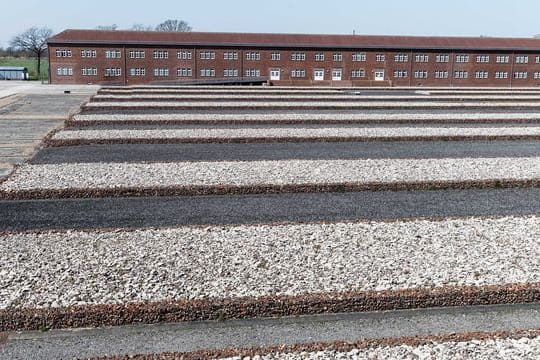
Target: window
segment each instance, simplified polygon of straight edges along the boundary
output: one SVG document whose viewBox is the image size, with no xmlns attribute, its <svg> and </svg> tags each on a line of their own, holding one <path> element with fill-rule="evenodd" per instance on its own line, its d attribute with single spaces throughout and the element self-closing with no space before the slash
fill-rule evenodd
<svg viewBox="0 0 540 360">
<path fill-rule="evenodd" d="M 406 70 L 395 70 L 394 73 L 394 78 L 407 78 L 408 75 Z"/>
<path fill-rule="evenodd" d="M 534 75 L 534 79 L 540 79 L 540 72 L 535 72 Z"/>
<path fill-rule="evenodd" d="M 105 76 L 108 77 L 117 77 L 121 76 L 121 68 L 106 68 L 105 71 Z"/>
<path fill-rule="evenodd" d="M 153 73 L 155 77 L 168 77 L 169 75 L 169 69 L 167 68 L 154 68 Z"/>
<path fill-rule="evenodd" d="M 246 60 L 251 61 L 256 61 L 260 60 L 260 53 L 258 52 L 246 52 L 245 55 Z"/>
<path fill-rule="evenodd" d="M 97 52 L 96 50 L 82 49 L 81 52 L 81 58 L 96 58 L 97 56 Z"/>
<path fill-rule="evenodd" d="M 504 56 L 498 55 L 500 56 L 496 56 L 496 63 L 509 63 L 509 56 Z"/>
<path fill-rule="evenodd" d="M 57 49 L 55 52 L 56 57 L 72 57 L 72 50 L 66 49 Z"/>
<path fill-rule="evenodd" d="M 129 57 L 132 59 L 144 59 L 145 57 L 145 51 L 134 50 L 130 50 L 129 53 Z"/>
<path fill-rule="evenodd" d="M 448 71 L 435 71 L 435 73 L 434 74 L 436 79 L 444 79 L 448 78 Z"/>
<path fill-rule="evenodd" d="M 223 55 L 224 60 L 238 60 L 238 53 L 236 52 L 224 52 Z"/>
<path fill-rule="evenodd" d="M 414 78 L 428 78 L 428 72 L 423 70 L 418 70 L 414 71 Z"/>
<path fill-rule="evenodd" d="M 81 70 L 81 74 L 84 76 L 97 76 L 97 68 L 93 68 L 89 67 L 90 68 L 82 68 Z"/>
<path fill-rule="evenodd" d="M 71 67 L 58 67 L 57 70 L 57 75 L 60 76 L 72 76 L 73 74 L 73 68 Z"/>
<path fill-rule="evenodd" d="M 342 53 L 333 53 L 333 61 L 339 62 L 337 61 L 343 61 L 343 58 Z"/>
<path fill-rule="evenodd" d="M 523 64 L 528 63 L 529 57 L 527 56 L 516 56 L 515 60 L 516 64 Z"/>
<path fill-rule="evenodd" d="M 385 55 L 383 54 L 376 54 L 376 62 L 384 62 L 385 60 Z"/>
<path fill-rule="evenodd" d="M 479 55 L 477 56 L 476 57 L 476 62 L 479 63 L 489 63 L 489 56 L 487 55 Z"/>
<path fill-rule="evenodd" d="M 190 68 L 178 68 L 177 71 L 177 76 L 180 77 L 192 77 L 192 69 Z"/>
<path fill-rule="evenodd" d="M 118 50 L 106 50 L 105 53 L 105 57 L 108 59 L 120 58 L 121 56 L 121 52 Z"/>
<path fill-rule="evenodd" d="M 281 59 L 281 54 L 279 53 L 273 52 L 275 53 L 271 53 L 271 60 L 274 61 L 280 61 Z"/>
<path fill-rule="evenodd" d="M 146 75 L 146 71 L 145 68 L 131 68 L 130 71 L 130 76 L 144 76 Z"/>
<path fill-rule="evenodd" d="M 419 54 L 415 55 L 415 62 L 420 63 L 424 63 L 429 61 L 429 55 L 423 54 Z"/>
<path fill-rule="evenodd" d="M 356 53 L 352 54 L 352 61 L 355 62 L 362 62 L 366 61 L 366 54 L 364 53 Z"/>
<path fill-rule="evenodd" d="M 210 60 L 215 59 L 215 52 L 211 51 L 201 51 L 200 54 L 200 59 L 205 60 Z"/>
<path fill-rule="evenodd" d="M 291 78 L 304 78 L 305 76 L 305 70 L 301 69 L 294 69 L 292 70 L 291 71 Z"/>
<path fill-rule="evenodd" d="M 192 52 L 190 51 L 177 51 L 177 59 L 182 60 L 191 60 L 192 58 Z"/>
<path fill-rule="evenodd" d="M 394 61 L 397 62 L 408 62 L 408 55 L 406 54 L 396 54 L 394 57 Z"/>
<path fill-rule="evenodd" d="M 535 59 L 535 61 L 537 64 L 540 63 L 540 56 L 536 56 Z"/>
<path fill-rule="evenodd" d="M 488 77 L 488 72 L 486 71 L 476 71 L 475 74 L 475 78 L 478 79 L 487 79 Z"/>
<path fill-rule="evenodd" d="M 156 59 L 168 59 L 168 51 L 164 50 L 154 50 L 153 53 L 153 58 Z"/>
<path fill-rule="evenodd" d="M 447 54 L 440 54 L 436 56 L 436 62 L 439 63 L 448 63 L 449 61 L 449 55 Z"/>
<path fill-rule="evenodd" d="M 456 55 L 455 60 L 456 63 L 468 63 L 469 61 L 469 55 L 461 54 L 460 55 Z"/>
<path fill-rule="evenodd" d="M 514 78 L 517 79 L 527 79 L 527 72 L 515 72 L 514 74 Z"/>
<path fill-rule="evenodd" d="M 204 68 L 200 70 L 200 76 L 203 77 L 215 77 L 215 69 L 208 68 Z"/>
<path fill-rule="evenodd" d="M 238 77 L 239 74 L 238 69 L 224 69 L 223 76 L 226 77 Z"/>
<path fill-rule="evenodd" d="M 467 79 L 468 77 L 468 72 L 466 71 L 455 71 L 454 74 L 454 78 L 459 79 Z"/>
<path fill-rule="evenodd" d="M 499 72 L 495 72 L 495 79 L 507 79 L 508 77 L 508 72 L 504 72 L 498 71 Z"/>
<path fill-rule="evenodd" d="M 351 78 L 364 78 L 365 76 L 365 70 L 363 69 L 355 69 L 357 70 L 352 70 L 351 74 Z"/>
<path fill-rule="evenodd" d="M 305 61 L 305 53 L 291 53 L 291 60 L 294 61 Z"/>
<path fill-rule="evenodd" d="M 314 56 L 314 60 L 317 61 L 324 61 L 324 53 L 316 53 Z"/>
<path fill-rule="evenodd" d="M 260 70 L 258 69 L 246 69 L 245 72 L 245 77 L 260 77 Z"/>
</svg>

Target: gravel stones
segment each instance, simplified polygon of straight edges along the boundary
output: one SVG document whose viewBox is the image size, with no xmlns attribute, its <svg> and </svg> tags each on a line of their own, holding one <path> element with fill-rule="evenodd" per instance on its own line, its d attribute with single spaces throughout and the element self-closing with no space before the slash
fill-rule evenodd
<svg viewBox="0 0 540 360">
<path fill-rule="evenodd" d="M 472 286 L 536 283 L 540 276 L 540 216 L 526 217 L 474 218 L 434 221 L 425 220 L 390 222 L 373 222 L 207 227 L 189 227 L 127 231 L 81 231 L 5 234 L 0 237 L 0 261 L 4 266 L 0 270 L 0 308 L 41 308 L 96 304 L 117 304 L 146 301 L 273 296 L 291 296 L 309 293 L 394 290 L 417 288 L 443 288 L 447 286 Z"/>
</svg>

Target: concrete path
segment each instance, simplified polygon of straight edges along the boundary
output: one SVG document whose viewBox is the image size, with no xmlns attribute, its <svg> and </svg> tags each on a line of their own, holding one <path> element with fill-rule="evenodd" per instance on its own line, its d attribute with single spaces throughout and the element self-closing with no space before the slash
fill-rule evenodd
<svg viewBox="0 0 540 360">
<path fill-rule="evenodd" d="M 471 332 L 489 332 L 534 329 L 540 329 L 540 303 L 534 304 L 440 308 L 383 312 L 339 314 L 262 319 L 228 321 L 148 325 L 136 325 L 97 329 L 76 329 L 12 333 L 4 334 L 4 344 L 0 333 L 0 359 L 65 359 L 101 356 L 147 354 L 169 352 L 184 352 L 205 349 L 221 349 L 231 347 L 251 347 L 311 343 L 325 341 L 353 341 L 365 338 L 371 339 Z"/>
</svg>

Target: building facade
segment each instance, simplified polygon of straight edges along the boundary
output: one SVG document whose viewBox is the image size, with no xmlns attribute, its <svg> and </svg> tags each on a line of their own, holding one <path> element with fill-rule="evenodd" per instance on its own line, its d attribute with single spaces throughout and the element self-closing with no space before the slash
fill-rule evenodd
<svg viewBox="0 0 540 360">
<path fill-rule="evenodd" d="M 105 84 L 114 85 L 208 83 L 231 83 L 245 81 L 263 81 L 275 85 L 320 86 L 424 86 L 533 87 L 540 86 L 540 39 L 372 36 L 350 35 L 249 34 L 229 33 L 178 33 L 86 30 L 67 30 L 49 39 L 49 61 L 50 81 L 54 84 Z"/>
</svg>

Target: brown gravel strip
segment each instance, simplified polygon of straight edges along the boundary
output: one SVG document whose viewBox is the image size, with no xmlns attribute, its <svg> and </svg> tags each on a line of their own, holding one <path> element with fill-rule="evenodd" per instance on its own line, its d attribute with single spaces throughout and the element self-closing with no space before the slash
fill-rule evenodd
<svg viewBox="0 0 540 360">
<path fill-rule="evenodd" d="M 304 352 L 308 353 L 328 350 L 332 350 L 340 352 L 347 352 L 356 349 L 365 349 L 375 347 L 407 345 L 415 347 L 431 343 L 466 342 L 474 340 L 481 341 L 493 339 L 507 339 L 534 338 L 540 336 L 540 329 L 533 329 L 529 330 L 523 330 L 492 332 L 472 332 L 434 335 L 407 337 L 384 338 L 378 339 L 360 339 L 354 342 L 324 342 L 288 345 L 248 348 L 232 348 L 217 350 L 200 350 L 191 352 L 175 353 L 148 354 L 117 356 L 108 356 L 89 359 L 92 360 L 198 360 L 237 357 L 242 359 L 246 357 L 253 357 L 259 355 L 283 353 L 299 353 Z"/>
<path fill-rule="evenodd" d="M 116 326 L 137 323 L 148 323 L 240 319 L 263 317 L 271 317 L 333 313 L 379 311 L 437 307 L 523 303 L 540 302 L 540 283 L 476 286 L 451 286 L 429 289 L 416 289 L 309 294 L 294 296 L 275 296 L 235 298 L 132 303 L 117 305 L 94 305 L 44 309 L 28 308 L 10 308 L 0 310 L 0 332 L 11 331 L 65 328 Z"/>
<path fill-rule="evenodd" d="M 222 195 L 272 194 L 289 193 L 314 193 L 337 192 L 382 191 L 403 191 L 448 190 L 503 188 L 523 188 L 540 187 L 540 179 L 495 179 L 490 180 L 446 181 L 428 181 L 384 183 L 347 183 L 325 184 L 298 184 L 276 185 L 257 185 L 253 186 L 245 185 L 216 185 L 178 186 L 143 188 L 136 188 L 124 187 L 99 189 L 95 188 L 43 189 L 12 191 L 0 191 L 0 199 L 5 200 L 65 199 L 70 198 L 134 197 L 173 196 Z"/>
</svg>

